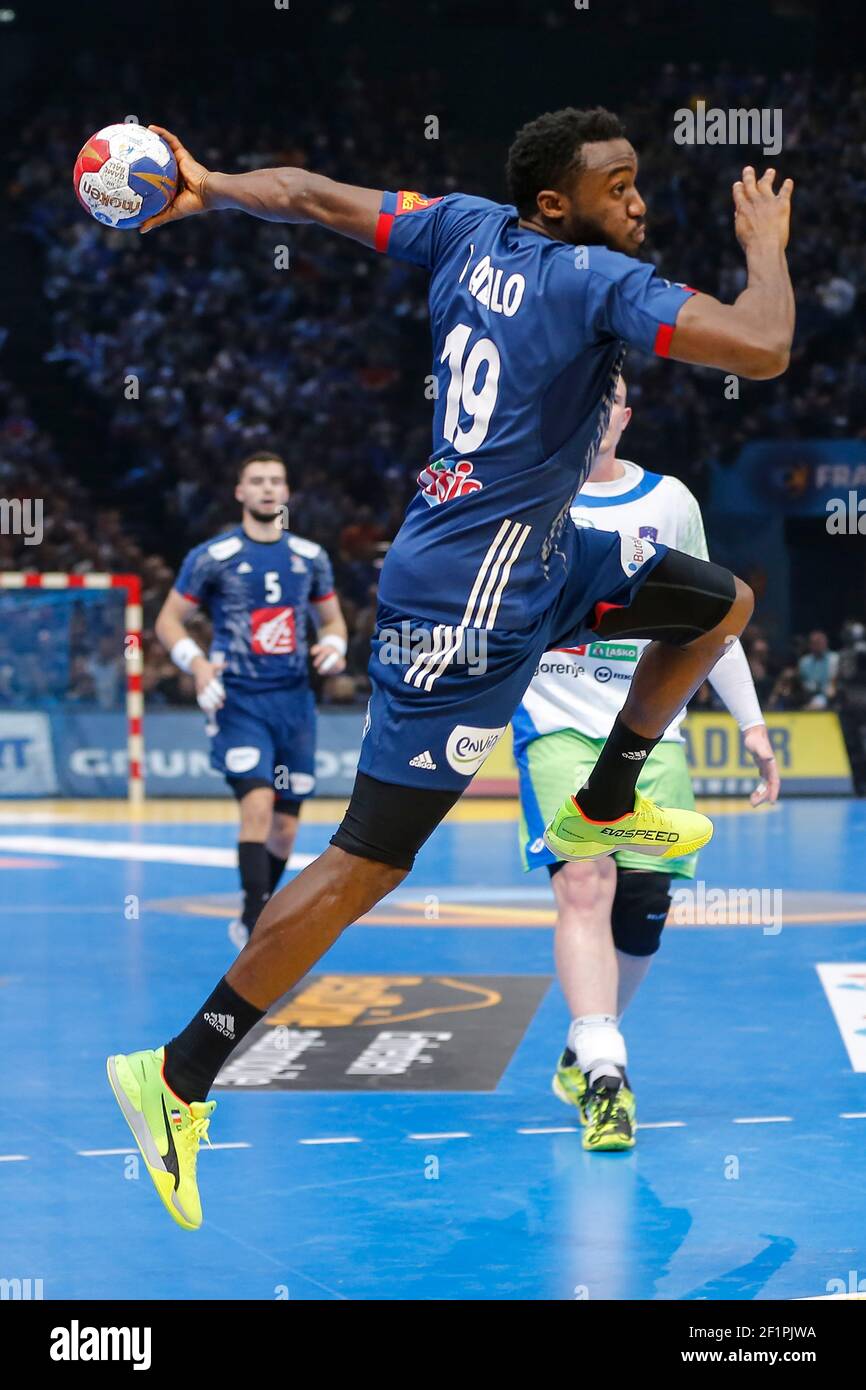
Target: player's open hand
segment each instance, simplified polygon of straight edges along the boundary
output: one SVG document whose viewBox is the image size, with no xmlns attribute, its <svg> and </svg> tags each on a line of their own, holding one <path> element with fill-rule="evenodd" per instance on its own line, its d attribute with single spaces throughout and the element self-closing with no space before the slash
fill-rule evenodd
<svg viewBox="0 0 866 1390">
<path fill-rule="evenodd" d="M 774 193 L 775 169 L 769 167 L 758 181 L 754 167 L 748 166 L 743 171 L 742 180 L 734 183 L 732 192 L 735 208 L 735 232 L 744 251 L 763 242 L 783 250 L 787 244 L 789 233 L 791 200 L 794 184 L 790 178 L 785 179 L 778 193 Z"/>
<path fill-rule="evenodd" d="M 780 778 L 767 727 L 764 723 L 748 729 L 743 736 L 745 746 L 753 758 L 758 768 L 760 780 L 750 797 L 751 806 L 755 807 L 765 803 L 771 804 L 777 801 L 780 790 Z"/>
<path fill-rule="evenodd" d="M 144 234 L 166 223 L 179 220 L 206 211 L 203 196 L 203 184 L 210 171 L 196 161 L 173 133 L 156 125 L 149 125 L 149 129 L 160 135 L 173 152 L 178 165 L 178 190 L 174 199 L 161 213 L 145 221 L 139 230 Z"/>
</svg>

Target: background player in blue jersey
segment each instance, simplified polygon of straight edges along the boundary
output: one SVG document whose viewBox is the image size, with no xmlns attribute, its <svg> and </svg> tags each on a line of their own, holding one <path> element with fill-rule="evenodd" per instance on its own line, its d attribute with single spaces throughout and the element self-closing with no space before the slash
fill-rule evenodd
<svg viewBox="0 0 866 1390">
<path fill-rule="evenodd" d="M 198 703 L 209 717 L 212 766 L 224 775 L 241 809 L 238 856 L 243 898 L 242 916 L 230 924 L 229 937 L 239 949 L 245 944 L 263 906 L 277 884 L 294 845 L 302 802 L 315 787 L 315 704 L 308 677 L 308 655 L 321 674 L 338 674 L 345 666 L 346 628 L 334 590 L 332 567 L 322 547 L 282 529 L 290 494 L 284 462 L 278 455 L 262 450 L 240 465 L 235 495 L 243 510 L 240 525 L 189 551 L 156 622 L 156 634 L 178 667 L 194 675 Z M 214 632 L 208 657 L 185 632 L 185 622 L 201 608 L 209 614 Z M 319 632 L 317 641 L 308 652 L 307 624 L 310 613 Z"/>
<path fill-rule="evenodd" d="M 195 1227 L 202 1221 L 193 1159 L 214 1104 L 203 1100 L 228 1055 L 271 1005 L 301 978 L 345 929 L 405 878 L 420 847 L 461 794 L 508 723 L 544 650 L 597 637 L 649 637 L 627 700 L 586 784 L 570 804 L 575 846 L 593 855 L 631 844 L 680 849 L 705 842 L 712 827 L 695 813 L 661 810 L 636 797 L 636 775 L 665 729 L 752 614 L 752 594 L 729 571 L 659 545 L 571 526 L 568 506 L 593 465 L 627 346 L 760 379 L 780 374 L 788 363 L 795 319 L 786 255 L 792 185 L 747 167 L 733 189 L 735 232 L 746 255 L 747 285 L 733 306 L 663 279 L 639 259 L 647 208 L 636 186 L 637 154 L 611 112 L 565 110 L 540 117 L 519 132 L 508 155 L 509 205 L 454 193 L 443 198 L 352 187 L 300 169 L 258 169 L 237 176 L 208 171 L 170 133 L 162 130 L 178 161 L 181 189 L 173 204 L 144 230 L 215 209 L 237 209 L 271 221 L 318 224 L 429 270 L 434 367 L 439 387 L 433 417 L 433 452 L 382 571 L 378 623 L 370 665 L 372 697 L 356 782 L 347 812 L 327 851 L 267 903 L 251 941 L 184 1030 L 163 1048 L 108 1059 L 109 1077 L 165 1205 L 180 1224 Z M 395 662 L 393 633 L 409 632 L 405 657 Z M 559 813 L 553 823 L 564 838 L 572 832 Z M 159 1116 L 173 1106 L 173 1126 Z"/>
</svg>

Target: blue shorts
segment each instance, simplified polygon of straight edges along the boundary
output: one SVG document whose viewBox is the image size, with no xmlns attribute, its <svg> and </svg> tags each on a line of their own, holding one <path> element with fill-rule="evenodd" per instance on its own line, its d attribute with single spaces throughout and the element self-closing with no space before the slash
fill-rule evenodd
<svg viewBox="0 0 866 1390">
<path fill-rule="evenodd" d="M 315 787 L 316 714 L 314 697 L 308 686 L 260 690 L 239 689 L 226 684 L 226 702 L 213 718 L 217 728 L 211 742 L 211 766 L 231 783 L 249 781 L 274 787 L 277 800 L 299 800 L 311 795 Z"/>
<path fill-rule="evenodd" d="M 503 631 L 439 624 L 379 607 L 369 669 L 372 690 L 358 768 L 360 772 L 385 783 L 441 790 L 465 788 L 509 724 L 544 651 L 591 641 L 606 606 L 627 607 L 669 548 L 588 528 L 578 528 L 567 579 L 551 607 L 524 630 Z"/>
</svg>

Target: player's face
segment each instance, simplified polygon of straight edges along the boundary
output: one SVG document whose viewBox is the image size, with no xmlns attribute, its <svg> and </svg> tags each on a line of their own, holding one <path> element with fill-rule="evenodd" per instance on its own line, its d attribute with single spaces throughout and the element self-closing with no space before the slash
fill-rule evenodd
<svg viewBox="0 0 866 1390">
<path fill-rule="evenodd" d="M 632 413 L 626 402 L 626 387 L 621 375 L 618 381 L 607 430 L 602 440 L 599 451 L 600 455 L 616 448 L 622 434 L 629 422 Z"/>
<path fill-rule="evenodd" d="M 284 467 L 277 463 L 261 463 L 248 466 L 236 488 L 235 498 L 258 522 L 266 522 L 274 519 L 288 502 L 289 492 Z"/>
<path fill-rule="evenodd" d="M 628 140 L 619 139 L 583 145 L 581 167 L 564 198 L 562 227 L 565 239 L 574 244 L 599 244 L 631 256 L 637 255 L 644 240 L 646 206 L 636 187 L 637 157 Z"/>
</svg>

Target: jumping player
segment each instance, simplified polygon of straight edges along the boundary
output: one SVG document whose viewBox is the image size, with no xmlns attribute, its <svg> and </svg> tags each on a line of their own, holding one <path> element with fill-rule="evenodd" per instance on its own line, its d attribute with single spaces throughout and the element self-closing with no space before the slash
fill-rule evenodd
<svg viewBox="0 0 866 1390">
<path fill-rule="evenodd" d="M 334 589 L 331 563 L 321 546 L 282 529 L 290 494 L 284 462 L 277 454 L 261 450 L 241 462 L 234 496 L 243 509 L 240 525 L 190 550 L 156 621 L 155 633 L 177 666 L 195 678 L 198 704 L 209 717 L 212 767 L 223 775 L 240 805 L 238 861 L 243 897 L 242 916 L 229 925 L 229 937 L 238 950 L 244 946 L 266 901 L 276 888 L 295 841 L 301 805 L 315 788 L 315 704 L 308 677 L 307 617 L 312 614 L 318 638 L 309 653 L 316 671 L 337 675 L 345 667 L 346 627 Z M 201 607 L 211 615 L 214 637 L 207 657 L 185 630 L 186 621 Z"/>
<path fill-rule="evenodd" d="M 297 168 L 259 169 L 235 176 L 208 171 L 170 133 L 159 129 L 177 157 L 182 188 L 171 206 L 142 230 L 218 209 L 238 209 L 271 221 L 316 224 L 429 270 L 434 367 L 439 387 L 433 413 L 433 453 L 381 572 L 377 634 L 372 643 L 368 721 L 350 805 L 327 850 L 266 904 L 249 944 L 184 1028 L 162 1048 L 108 1058 L 109 1079 L 165 1206 L 180 1225 L 195 1229 L 202 1219 L 194 1162 L 215 1104 L 204 1099 L 223 1063 L 269 1008 L 304 976 L 344 930 L 404 880 L 419 849 L 463 791 L 507 725 L 546 649 L 632 633 L 649 639 L 626 702 L 585 788 L 554 819 L 564 854 L 586 857 L 636 843 L 680 855 L 708 840 L 712 824 L 698 813 L 658 808 L 634 791 L 640 764 L 752 613 L 752 591 L 723 568 L 654 544 L 571 526 L 568 507 L 590 470 L 604 433 L 626 346 L 755 378 L 775 377 L 788 366 L 795 304 L 785 259 L 792 181 L 775 193 L 773 169 L 759 180 L 751 167 L 734 186 L 735 229 L 746 256 L 748 283 L 733 306 L 666 280 L 639 259 L 646 209 L 636 186 L 637 156 L 618 118 L 605 110 L 566 110 L 542 116 L 519 131 L 508 156 L 511 206 L 457 193 L 440 198 L 348 186 Z M 405 662 L 393 661 L 392 630 L 410 633 Z"/>
<path fill-rule="evenodd" d="M 525 869 L 546 866 L 551 875 L 557 908 L 555 954 L 558 977 L 572 1015 L 566 1047 L 555 1070 L 552 1087 L 560 1099 L 575 1106 L 584 1125 L 583 1147 L 589 1151 L 626 1150 L 635 1145 L 635 1101 L 626 1076 L 627 1053 L 618 1022 L 648 971 L 659 944 L 669 905 L 672 881 L 684 882 L 695 876 L 697 853 L 674 859 L 656 859 L 633 848 L 582 863 L 558 860 L 544 842 L 545 827 L 563 800 L 582 785 L 625 702 L 644 641 L 587 643 L 575 649 L 546 653 L 513 719 L 514 748 L 520 776 L 521 850 Z M 678 478 L 651 473 L 616 455 L 617 444 L 631 417 L 624 380 L 620 376 L 608 427 L 592 471 L 570 511 L 575 525 L 645 537 L 706 561 L 708 557 L 702 516 L 696 499 Z M 751 798 L 753 805 L 777 800 L 780 782 L 775 758 L 744 652 L 737 639 L 707 677 L 739 725 L 761 779 Z M 668 807 L 695 808 L 679 714 L 643 763 L 638 782 L 641 791 Z"/>
</svg>

